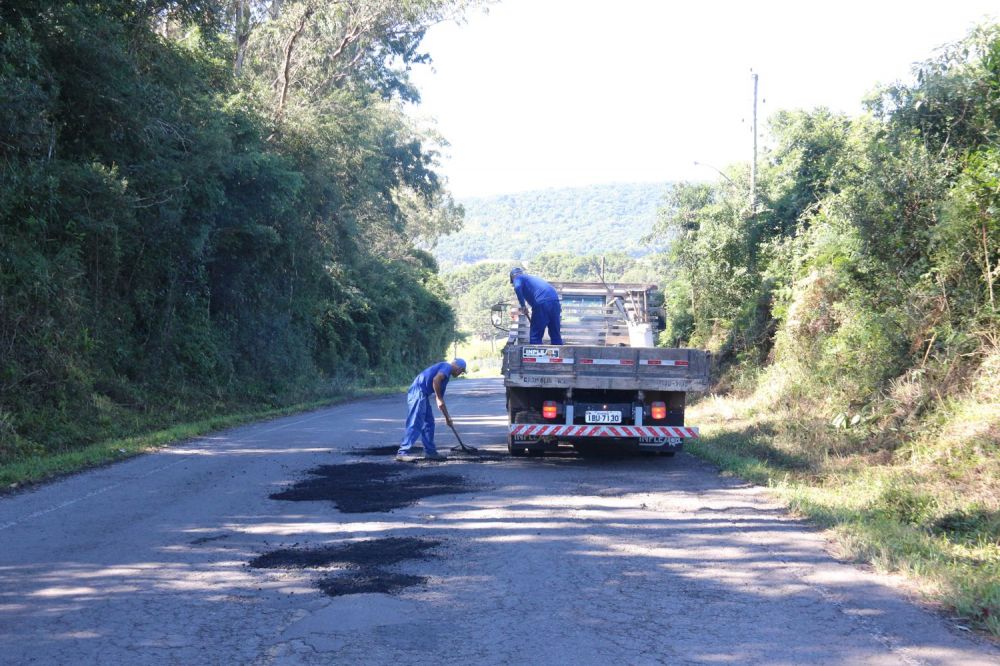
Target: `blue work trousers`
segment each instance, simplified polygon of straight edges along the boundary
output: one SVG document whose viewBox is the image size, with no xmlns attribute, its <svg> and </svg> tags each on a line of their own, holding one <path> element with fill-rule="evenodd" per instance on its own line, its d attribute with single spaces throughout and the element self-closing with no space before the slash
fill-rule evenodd
<svg viewBox="0 0 1000 666">
<path fill-rule="evenodd" d="M 551 345 L 563 345 L 560 329 L 561 311 L 561 303 L 557 300 L 538 302 L 532 311 L 529 340 L 531 344 L 542 344 L 543 333 L 547 327 Z"/>
<path fill-rule="evenodd" d="M 425 395 L 419 386 L 411 386 L 407 394 L 407 400 L 408 410 L 405 425 L 405 432 L 398 453 L 404 456 L 419 437 L 423 442 L 425 455 L 436 455 L 436 448 L 434 441 L 435 420 L 432 412 L 429 395 Z"/>
</svg>

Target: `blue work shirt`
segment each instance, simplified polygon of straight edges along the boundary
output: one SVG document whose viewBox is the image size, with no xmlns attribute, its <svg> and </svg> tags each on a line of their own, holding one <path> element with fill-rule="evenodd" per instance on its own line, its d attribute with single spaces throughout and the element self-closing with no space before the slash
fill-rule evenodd
<svg viewBox="0 0 1000 666">
<path fill-rule="evenodd" d="M 434 394 L 433 381 L 438 373 L 442 373 L 446 376 L 442 382 L 441 391 L 443 396 L 447 385 L 451 377 L 451 366 L 450 362 L 444 361 L 435 364 L 427 368 L 416 376 L 411 386 L 418 386 L 426 397 Z"/>
<path fill-rule="evenodd" d="M 525 307 L 525 301 L 534 309 L 538 303 L 550 301 L 558 301 L 558 295 L 554 288 L 544 280 L 537 277 L 522 273 L 514 277 L 513 286 L 521 307 Z"/>
</svg>

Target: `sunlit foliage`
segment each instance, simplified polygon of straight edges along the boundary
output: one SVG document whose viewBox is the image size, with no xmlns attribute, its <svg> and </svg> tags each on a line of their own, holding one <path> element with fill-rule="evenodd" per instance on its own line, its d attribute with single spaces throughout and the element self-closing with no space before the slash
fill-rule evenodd
<svg viewBox="0 0 1000 666">
<path fill-rule="evenodd" d="M 428 59 L 418 46 L 428 25 L 459 14 L 460 0 L 326 2 L 223 0 L 60 2 L 17 0 L 0 4 L 0 262 L 0 458 L 52 450 L 236 406 L 280 404 L 329 393 L 340 383 L 404 377 L 422 363 L 439 356 L 453 337 L 453 318 L 433 259 L 421 249 L 460 225 L 462 211 L 452 203 L 435 169 L 437 140 L 408 122 L 400 105 L 419 96 L 408 80 L 409 68 Z"/>
</svg>

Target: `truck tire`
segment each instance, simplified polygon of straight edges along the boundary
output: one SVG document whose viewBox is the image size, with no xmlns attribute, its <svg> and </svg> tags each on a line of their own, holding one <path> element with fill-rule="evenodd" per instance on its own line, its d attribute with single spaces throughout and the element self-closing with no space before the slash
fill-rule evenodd
<svg viewBox="0 0 1000 666">
<path fill-rule="evenodd" d="M 512 422 L 516 424 L 521 424 L 542 423 L 542 418 L 540 413 L 532 411 L 521 411 L 514 414 Z M 523 457 L 529 454 L 528 449 L 514 441 L 513 435 L 508 435 L 508 452 L 511 457 Z"/>
</svg>

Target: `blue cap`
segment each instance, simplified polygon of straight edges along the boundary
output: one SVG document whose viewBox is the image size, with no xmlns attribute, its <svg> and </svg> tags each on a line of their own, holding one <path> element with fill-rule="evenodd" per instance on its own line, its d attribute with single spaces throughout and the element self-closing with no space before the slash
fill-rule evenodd
<svg viewBox="0 0 1000 666">
<path fill-rule="evenodd" d="M 515 267 L 510 270 L 509 275 L 510 281 L 513 282 L 514 278 L 518 275 L 525 273 L 523 269 L 519 267 Z"/>
<path fill-rule="evenodd" d="M 451 362 L 455 365 L 459 366 L 462 370 L 466 370 L 466 362 L 464 359 L 460 358 L 456 358 Z"/>
</svg>

